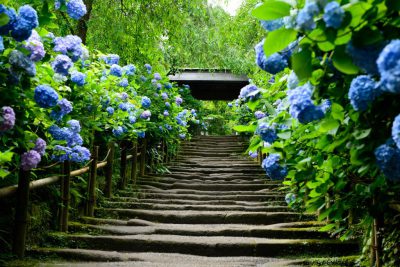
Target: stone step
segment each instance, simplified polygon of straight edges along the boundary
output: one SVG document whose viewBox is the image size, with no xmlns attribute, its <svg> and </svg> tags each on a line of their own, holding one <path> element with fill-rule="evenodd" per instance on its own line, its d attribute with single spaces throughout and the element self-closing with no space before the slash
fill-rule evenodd
<svg viewBox="0 0 400 267">
<path fill-rule="evenodd" d="M 266 172 L 261 168 L 232 168 L 228 167 L 210 168 L 205 167 L 203 168 L 199 167 L 195 168 L 178 167 L 174 166 L 170 166 L 169 168 L 168 166 L 169 171 L 174 172 L 172 173 L 192 172 L 209 174 L 210 173 L 226 173 L 233 174 L 237 173 L 248 174 L 263 174 Z"/>
<path fill-rule="evenodd" d="M 161 187 L 165 187 L 165 184 L 167 184 L 169 188 L 173 183 L 194 184 L 200 184 L 209 185 L 225 183 L 228 184 L 256 184 L 254 185 L 260 184 L 264 184 L 266 188 L 275 188 L 273 189 L 280 187 L 275 183 L 269 183 L 269 181 L 265 179 L 255 179 L 251 180 L 237 179 L 239 178 L 229 180 L 223 179 L 223 176 L 219 179 L 215 177 L 206 177 L 194 179 L 178 179 L 174 178 L 164 177 L 165 178 L 151 179 L 143 178 L 139 178 L 136 182 L 141 185 L 153 186 L 158 187 L 157 183 Z"/>
<path fill-rule="evenodd" d="M 214 163 L 210 162 L 204 162 L 206 163 L 201 162 L 185 163 L 181 162 L 173 165 L 169 165 L 172 167 L 193 168 L 219 168 L 223 167 L 236 168 L 251 168 L 258 169 L 258 170 L 262 169 L 256 162 L 252 163 L 243 163 L 235 164 L 237 163 L 219 162 Z"/>
<path fill-rule="evenodd" d="M 63 235 L 65 243 L 71 248 L 81 248 L 111 251 L 138 252 L 182 253 L 186 254 L 208 256 L 260 256 L 267 257 L 271 256 L 275 257 L 291 255 L 291 256 L 315 253 L 321 255 L 350 255 L 358 251 L 358 244 L 333 240 L 305 239 L 273 239 L 248 237 L 206 236 L 200 236 L 160 235 L 156 234 L 150 235 L 145 235 L 139 234 L 137 235 L 111 236 L 109 235 L 96 236 L 84 235 Z"/>
<path fill-rule="evenodd" d="M 126 194 L 131 195 L 139 194 L 156 193 L 161 193 L 182 194 L 187 194 L 210 195 L 220 195 L 222 191 L 207 191 L 201 190 L 179 189 L 169 189 L 165 190 L 149 186 L 142 186 L 141 185 L 140 190 L 132 191 L 134 190 L 121 190 L 117 193 L 120 195 Z M 224 191 L 224 194 L 233 195 L 250 195 L 255 194 L 257 195 L 266 193 L 269 194 L 273 193 L 277 193 L 279 194 L 280 192 L 276 190 L 264 189 L 266 190 L 250 191 Z M 281 195 L 284 196 L 284 194 Z"/>
<path fill-rule="evenodd" d="M 201 200 L 174 199 L 164 199 L 157 198 L 153 199 L 145 199 L 145 203 L 167 204 L 171 204 L 194 205 L 231 205 L 254 206 L 258 206 L 262 205 L 267 206 L 282 206 L 286 205 L 286 202 L 282 200 L 280 201 L 264 201 L 266 202 L 258 201 L 247 201 L 225 200 L 205 200 L 201 201 Z M 133 197 L 113 197 L 110 201 L 117 202 L 134 202 L 134 203 L 143 201 L 144 200 Z"/>
<path fill-rule="evenodd" d="M 71 260 L 71 262 L 56 262 L 52 259 L 51 262 L 42 261 L 40 267 L 113 267 L 117 266 L 142 267 L 208 267 L 212 266 L 225 267 L 272 267 L 295 266 L 294 264 L 299 264 L 303 261 L 278 258 L 256 257 L 231 257 L 211 257 L 191 255 L 186 254 L 170 253 L 132 252 L 122 252 L 84 249 L 52 248 L 37 248 L 29 251 L 30 254 L 42 256 L 45 258 L 55 255 L 66 260 Z"/>
<path fill-rule="evenodd" d="M 227 195 L 223 194 L 217 195 L 207 195 L 185 194 L 173 194 L 153 193 L 149 193 L 144 196 L 139 195 L 141 199 L 173 199 L 194 200 L 198 200 L 202 201 L 207 200 L 221 200 L 244 201 L 271 201 L 275 200 L 284 201 L 284 196 L 280 194 L 266 194 L 238 195 Z M 138 195 L 132 194 L 133 197 Z"/>
<path fill-rule="evenodd" d="M 299 213 L 291 212 L 261 212 L 239 211 L 209 211 L 187 210 L 150 210 L 126 209 L 96 208 L 96 216 L 103 217 L 123 219 L 132 219 L 136 218 L 154 222 L 166 223 L 187 224 L 246 224 L 267 225 L 285 222 L 292 222 L 299 221 L 300 217 L 304 221 L 314 220 L 316 216 L 308 215 L 300 215 Z"/>
<path fill-rule="evenodd" d="M 282 212 L 289 211 L 289 208 L 286 206 L 251 206 L 229 205 L 193 205 L 171 204 L 163 204 L 149 203 L 144 201 L 136 203 L 124 202 L 116 202 L 108 201 L 103 203 L 102 207 L 109 208 L 141 209 L 162 210 L 183 210 L 218 211 L 252 211 L 275 212 Z"/>
<path fill-rule="evenodd" d="M 245 183 L 186 183 L 182 182 L 166 183 L 146 181 L 139 181 L 138 183 L 140 184 L 152 186 L 162 189 L 184 189 L 203 190 L 208 191 L 206 190 L 219 191 L 255 191 L 265 189 L 273 189 L 277 187 L 274 185 L 251 183 L 243 184 Z"/>
<path fill-rule="evenodd" d="M 211 173 L 209 174 L 193 173 L 195 172 L 189 173 L 182 172 L 180 173 L 175 173 L 167 174 L 164 176 L 146 176 L 138 178 L 141 180 L 155 180 L 155 181 L 163 179 L 177 179 L 177 181 L 182 180 L 193 180 L 195 179 L 205 181 L 210 180 L 214 181 L 219 179 L 224 181 L 235 180 L 258 181 L 270 184 L 275 184 L 281 186 L 283 182 L 279 181 L 273 181 L 267 179 L 265 173 L 261 174 L 244 175 L 239 173 L 231 174 L 215 174 Z"/>
<path fill-rule="evenodd" d="M 319 227 L 295 228 L 284 228 L 271 225 L 266 226 L 262 225 L 227 224 L 220 225 L 210 224 L 172 224 L 156 223 L 156 224 L 149 222 L 149 225 L 145 226 L 111 225 L 85 224 L 71 222 L 69 229 L 73 232 L 81 233 L 93 230 L 97 230 L 96 233 L 104 234 L 123 235 L 150 234 L 163 234 L 174 235 L 197 236 L 227 236 L 250 237 L 257 237 L 279 239 L 329 239 L 329 233 L 318 231 Z"/>
</svg>

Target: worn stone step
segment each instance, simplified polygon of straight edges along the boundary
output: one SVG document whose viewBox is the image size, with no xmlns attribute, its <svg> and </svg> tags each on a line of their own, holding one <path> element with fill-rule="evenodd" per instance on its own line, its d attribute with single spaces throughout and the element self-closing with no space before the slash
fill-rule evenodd
<svg viewBox="0 0 400 267">
<path fill-rule="evenodd" d="M 113 225 L 84 224 L 71 222 L 69 227 L 70 231 L 79 233 L 95 230 L 102 234 L 124 235 L 147 234 L 162 234 L 175 235 L 198 236 L 229 236 L 252 237 L 256 237 L 280 239 L 293 239 L 297 238 L 302 239 L 328 239 L 330 234 L 318 231 L 319 227 L 296 228 L 289 228 L 277 227 L 274 225 L 256 225 L 234 224 L 225 224 L 221 225 L 209 224 L 177 224 L 151 223 L 145 226 Z"/>
<path fill-rule="evenodd" d="M 229 191 L 233 191 L 237 190 L 244 191 L 255 191 L 265 189 L 272 189 L 277 187 L 275 185 L 263 184 L 250 183 L 246 184 L 242 183 L 188 183 L 177 182 L 171 183 L 166 183 L 146 181 L 139 181 L 139 184 L 148 185 L 156 187 L 162 189 L 189 189 L 198 190 Z"/>
<path fill-rule="evenodd" d="M 168 204 L 199 205 L 232 205 L 255 206 L 263 205 L 267 206 L 282 206 L 286 205 L 286 202 L 282 200 L 273 201 L 248 201 L 226 200 L 201 200 L 175 199 L 164 199 L 157 198 L 153 199 L 145 199 L 145 202 L 150 203 Z M 144 201 L 135 197 L 113 197 L 110 201 L 117 202 L 135 202 L 133 203 Z"/>
<path fill-rule="evenodd" d="M 116 202 L 108 201 L 103 203 L 102 207 L 109 208 L 117 208 L 140 209 L 163 210 L 184 210 L 219 211 L 252 211 L 275 212 L 282 212 L 289 211 L 289 208 L 286 206 L 251 206 L 229 205 L 194 205 L 170 204 L 160 204 L 144 202 L 133 203 L 125 202 Z"/>
<path fill-rule="evenodd" d="M 37 248 L 29 251 L 30 254 L 44 256 L 44 258 L 55 255 L 64 259 L 73 261 L 67 263 L 63 262 L 55 262 L 52 260 L 48 263 L 43 260 L 39 266 L 43 267 L 127 267 L 194 267 L 208 267 L 212 266 L 223 267 L 274 267 L 293 266 L 293 264 L 301 263 L 302 261 L 278 258 L 256 257 L 231 257 L 211 257 L 191 255 L 187 254 L 169 253 L 129 252 L 122 252 L 84 249 L 52 248 Z"/>
<path fill-rule="evenodd" d="M 188 224 L 246 224 L 267 225 L 285 222 L 290 222 L 299 221 L 300 217 L 303 220 L 314 220 L 316 216 L 308 215 L 300 215 L 299 213 L 291 212 L 261 212 L 239 211 L 209 211 L 187 210 L 150 210 L 126 209 L 96 208 L 96 216 L 123 219 L 135 218 L 155 222 L 165 223 Z"/>
<path fill-rule="evenodd" d="M 175 178 L 165 177 L 166 178 L 152 179 L 140 178 L 135 182 L 143 186 L 151 186 L 164 188 L 167 187 L 171 187 L 174 183 L 185 184 L 189 184 L 193 185 L 198 184 L 208 185 L 221 184 L 221 183 L 226 184 L 252 184 L 257 185 L 261 184 L 265 185 L 265 188 L 269 188 L 274 189 L 278 188 L 279 185 L 273 183 L 269 183 L 269 181 L 265 179 L 260 179 L 248 180 L 238 179 L 227 180 L 222 178 L 208 177 L 193 179 L 179 179 Z"/>
<path fill-rule="evenodd" d="M 205 236 L 200 236 L 160 235 L 156 234 L 152 235 L 140 235 L 111 236 L 109 235 L 100 236 L 80 235 L 71 235 L 65 236 L 65 241 L 69 247 L 75 248 L 98 249 L 112 251 L 153 252 L 182 253 L 194 255 L 213 256 L 261 256 L 266 257 L 273 256 L 275 257 L 292 255 L 290 256 L 314 253 L 322 255 L 350 255 L 358 251 L 358 246 L 356 243 L 342 242 L 335 240 L 303 239 L 273 239 L 249 237 Z"/>
<path fill-rule="evenodd" d="M 155 193 L 163 193 L 182 194 L 186 194 L 209 195 L 220 195 L 222 191 L 208 191 L 202 190 L 180 189 L 167 189 L 165 190 L 150 186 L 141 186 L 140 189 L 135 191 L 131 190 L 122 190 L 118 191 L 118 194 L 121 195 L 125 194 L 132 195 L 138 194 Z M 255 194 L 257 195 L 266 193 L 269 194 L 273 193 L 277 193 L 279 194 L 280 192 L 276 190 L 264 189 L 263 190 L 253 191 L 224 191 L 224 194 L 233 195 L 250 195 Z"/>
<path fill-rule="evenodd" d="M 231 162 L 229 163 L 219 162 L 215 163 L 207 162 L 190 162 L 192 163 L 186 162 L 183 162 L 173 165 L 173 167 L 194 168 L 219 168 L 223 167 L 238 168 L 251 168 L 258 169 L 260 170 L 261 168 L 256 162 L 252 163 L 235 163 Z"/>
<path fill-rule="evenodd" d="M 265 173 L 259 174 L 255 174 L 247 175 L 239 173 L 229 174 L 214 174 L 212 173 L 208 174 L 194 173 L 196 172 L 188 173 L 182 172 L 180 173 L 171 173 L 164 176 L 147 176 L 139 177 L 139 180 L 151 180 L 155 181 L 163 179 L 178 179 L 175 181 L 184 180 L 199 180 L 203 181 L 212 180 L 212 181 L 219 180 L 227 181 L 234 180 L 257 181 L 270 184 L 274 184 L 280 186 L 282 185 L 281 181 L 274 181 L 267 179 Z"/>
<path fill-rule="evenodd" d="M 196 200 L 223 200 L 246 201 L 268 201 L 277 200 L 284 201 L 284 196 L 280 194 L 262 194 L 256 195 L 258 194 L 246 195 L 227 195 L 223 194 L 219 195 L 207 195 L 185 194 L 173 194 L 153 193 L 149 193 L 144 196 L 140 195 L 140 198 L 145 199 L 173 199 Z"/>
<path fill-rule="evenodd" d="M 227 167 L 213 168 L 205 168 L 207 167 L 201 168 L 188 168 L 171 166 L 171 167 L 167 168 L 172 172 L 174 173 L 185 172 L 208 173 L 230 173 L 235 174 L 233 173 L 254 174 L 262 174 L 266 172 L 263 169 L 259 168 L 231 168 Z"/>
</svg>

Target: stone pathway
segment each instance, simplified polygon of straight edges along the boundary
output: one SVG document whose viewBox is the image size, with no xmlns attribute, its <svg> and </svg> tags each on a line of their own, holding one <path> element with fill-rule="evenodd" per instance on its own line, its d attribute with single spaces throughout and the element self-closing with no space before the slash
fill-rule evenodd
<svg viewBox="0 0 400 267">
<path fill-rule="evenodd" d="M 172 163 L 169 169 L 172 173 L 164 176 L 147 176 L 139 179 L 140 191 L 123 190 L 96 210 L 96 218 L 83 218 L 83 223 L 72 224 L 73 233 L 67 235 L 51 234 L 50 239 L 57 248 L 40 248 L 35 251 L 42 253 L 54 253 L 67 259 L 72 259 L 78 262 L 44 264 L 41 266 L 298 266 L 302 259 L 312 256 L 336 256 L 357 254 L 358 246 L 353 243 L 345 243 L 329 238 L 326 233 L 321 233 L 316 230 L 320 224 L 313 221 L 315 217 L 311 215 L 302 215 L 290 210 L 284 201 L 284 194 L 278 190 L 281 182 L 268 181 L 263 170 L 254 162 L 241 156 L 244 147 L 236 136 L 216 137 L 197 137 L 193 141 L 182 144 L 180 156 Z"/>
</svg>

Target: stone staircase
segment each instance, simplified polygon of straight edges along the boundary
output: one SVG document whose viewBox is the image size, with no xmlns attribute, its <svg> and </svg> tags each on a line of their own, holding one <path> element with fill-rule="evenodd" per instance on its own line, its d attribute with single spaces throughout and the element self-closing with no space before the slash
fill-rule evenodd
<svg viewBox="0 0 400 267">
<path fill-rule="evenodd" d="M 81 222 L 72 223 L 70 234 L 50 233 L 49 238 L 52 248 L 37 248 L 36 252 L 48 254 L 56 254 L 70 260 L 81 261 L 64 265 L 45 264 L 42 266 L 298 266 L 301 261 L 295 260 L 309 257 L 353 255 L 358 252 L 358 244 L 330 239 L 327 234 L 317 231 L 321 224 L 314 221 L 316 216 L 301 214 L 291 211 L 284 201 L 284 193 L 279 190 L 280 182 L 268 180 L 259 165 L 241 155 L 245 148 L 237 136 L 202 136 L 183 144 L 178 158 L 169 166 L 170 174 L 163 176 L 145 176 L 138 180 L 138 190 L 129 189 L 123 190 L 97 208 L 95 218 L 82 218 Z"/>
</svg>

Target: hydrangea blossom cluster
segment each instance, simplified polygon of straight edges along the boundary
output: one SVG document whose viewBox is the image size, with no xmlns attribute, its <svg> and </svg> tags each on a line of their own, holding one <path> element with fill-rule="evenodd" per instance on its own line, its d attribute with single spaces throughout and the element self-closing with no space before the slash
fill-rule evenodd
<svg viewBox="0 0 400 267">
<path fill-rule="evenodd" d="M 110 69 L 110 75 L 116 76 L 117 77 L 121 77 L 123 73 L 122 69 L 119 65 L 115 64 L 113 64 Z"/>
<path fill-rule="evenodd" d="M 392 128 L 392 137 L 395 143 L 396 144 L 398 149 L 400 149 L 400 115 L 397 115 L 395 119 L 394 120 Z"/>
<path fill-rule="evenodd" d="M 123 128 L 124 127 L 119 126 L 115 128 L 112 130 L 113 135 L 118 138 L 119 137 L 121 137 L 124 133 L 125 132 Z"/>
<path fill-rule="evenodd" d="M 294 89 L 298 86 L 299 82 L 298 78 L 294 71 L 292 71 L 289 75 L 287 79 L 287 85 L 288 89 Z"/>
<path fill-rule="evenodd" d="M 32 61 L 36 62 L 42 60 L 46 54 L 43 43 L 42 44 L 41 39 L 37 32 L 34 30 L 33 29 L 31 36 L 28 38 L 27 43 L 24 47 L 30 51 L 30 55 L 29 57 Z"/>
<path fill-rule="evenodd" d="M 125 66 L 121 69 L 123 69 L 123 73 L 129 76 L 130 76 L 134 75 L 136 71 L 136 67 L 132 64 L 130 64 Z M 117 63 L 119 62 L 115 63 L 115 64 L 119 64 Z"/>
<path fill-rule="evenodd" d="M 351 56 L 353 63 L 366 73 L 374 75 L 378 73 L 377 60 L 379 55 L 383 48 L 382 44 L 371 45 L 362 47 L 357 47 L 351 42 L 349 42 L 346 47 L 347 53 Z"/>
<path fill-rule="evenodd" d="M 0 119 L 1 124 L 0 125 L 0 132 L 2 132 L 10 130 L 14 127 L 16 118 L 15 117 L 15 113 L 13 109 L 11 107 L 7 106 L 3 106 L 1 110 L 2 111 Z"/>
<path fill-rule="evenodd" d="M 269 156 L 264 159 L 262 163 L 262 167 L 265 169 L 267 176 L 268 176 L 273 180 L 281 180 L 285 178 L 287 174 L 287 170 L 286 166 L 282 166 L 279 164 L 280 156 L 279 154 L 270 154 Z"/>
<path fill-rule="evenodd" d="M 183 99 L 181 97 L 177 96 L 175 99 L 175 101 L 176 105 L 180 106 L 183 102 Z"/>
<path fill-rule="evenodd" d="M 148 110 L 146 110 L 142 112 L 140 116 L 140 118 L 144 119 L 145 120 L 149 119 L 151 116 L 151 112 Z"/>
<path fill-rule="evenodd" d="M 120 56 L 115 54 L 107 54 L 109 55 L 101 56 L 100 59 L 103 60 L 107 65 L 111 65 L 110 66 L 114 64 L 118 65 L 119 64 Z M 130 68 L 127 66 L 126 66 L 127 67 L 126 69 Z"/>
<path fill-rule="evenodd" d="M 306 124 L 312 121 L 318 120 L 322 119 L 325 115 L 330 106 L 330 101 L 324 101 L 326 102 L 319 106 L 315 106 L 311 98 L 313 88 L 310 83 L 306 83 L 305 85 L 297 87 L 296 89 L 290 90 L 287 93 L 290 106 L 289 112 L 292 117 L 298 119 L 300 123 Z"/>
<path fill-rule="evenodd" d="M 149 98 L 145 96 L 143 98 L 142 96 L 141 104 L 143 108 L 149 108 L 151 104 L 151 102 L 150 98 Z"/>
<path fill-rule="evenodd" d="M 256 111 L 254 114 L 256 118 L 257 119 L 261 119 L 265 117 L 266 115 L 264 112 L 260 111 Z"/>
<path fill-rule="evenodd" d="M 380 81 L 382 90 L 387 92 L 399 94 L 400 92 L 400 40 L 392 40 L 382 51 L 379 56 L 377 60 L 378 69 L 381 77 Z"/>
<path fill-rule="evenodd" d="M 114 113 L 114 108 L 112 107 L 107 107 L 106 110 L 109 115 L 113 115 Z"/>
<path fill-rule="evenodd" d="M 271 20 L 261 20 L 260 22 L 262 27 L 267 31 L 273 31 L 279 29 L 284 26 L 283 18 L 279 19 Z"/>
<path fill-rule="evenodd" d="M 127 78 L 123 78 L 119 83 L 118 85 L 121 87 L 125 87 L 129 86 L 129 82 Z"/>
<path fill-rule="evenodd" d="M 265 142 L 267 142 L 271 144 L 276 140 L 278 136 L 277 136 L 275 127 L 271 126 L 269 126 L 266 122 L 265 124 L 264 122 L 259 124 L 255 132 L 255 134 L 260 135 L 261 139 Z"/>
<path fill-rule="evenodd" d="M 71 111 L 72 113 L 73 108 L 71 102 L 64 98 L 60 100 L 57 103 L 57 104 L 60 108 L 60 110 L 61 114 L 65 115 L 70 113 Z"/>
<path fill-rule="evenodd" d="M 168 89 L 166 90 L 171 89 L 173 88 L 173 87 L 171 83 L 167 83 L 164 85 L 165 89 Z"/>
<path fill-rule="evenodd" d="M 30 151 L 23 153 L 21 157 L 21 167 L 24 171 L 28 171 L 37 167 L 41 160 L 41 156 L 38 152 L 34 150 L 30 150 Z"/>
<path fill-rule="evenodd" d="M 55 72 L 65 76 L 69 75 L 68 74 L 69 70 L 73 65 L 72 61 L 68 56 L 64 55 L 57 55 L 57 56 L 53 62 L 51 63 L 52 67 Z"/>
<path fill-rule="evenodd" d="M 36 75 L 36 67 L 34 63 L 31 59 L 21 52 L 17 50 L 14 50 L 10 52 L 9 58 L 9 62 L 12 67 L 12 70 L 15 71 L 23 70 L 27 75 L 32 77 Z"/>
<path fill-rule="evenodd" d="M 79 86 L 83 86 L 85 83 L 86 78 L 86 74 L 83 73 L 78 71 L 75 71 L 71 72 L 71 81 Z"/>
<path fill-rule="evenodd" d="M 168 98 L 168 94 L 164 92 L 161 94 L 161 96 L 163 100 L 167 100 Z"/>
<path fill-rule="evenodd" d="M 66 4 L 67 10 L 68 15 L 72 18 L 76 20 L 78 20 L 82 17 L 87 13 L 87 9 L 86 6 L 82 0 L 68 0 Z"/>
<path fill-rule="evenodd" d="M 73 35 L 68 35 L 64 37 L 58 37 L 54 39 L 54 46 L 53 50 L 62 54 L 68 56 L 75 62 L 80 59 L 83 53 L 82 41 L 80 37 Z"/>
<path fill-rule="evenodd" d="M 382 145 L 377 148 L 374 153 L 375 155 L 377 164 L 383 173 L 386 177 L 388 179 L 392 181 L 400 181 L 400 164 L 398 164 L 400 161 L 400 150 L 394 145 L 392 140 Z"/>
<path fill-rule="evenodd" d="M 292 193 L 287 193 L 289 194 L 286 194 L 285 198 L 285 202 L 288 204 L 295 202 L 296 198 L 296 195 Z"/>
<path fill-rule="evenodd" d="M 9 21 L 6 26 L 1 27 L 0 32 L 2 34 L 8 34 L 9 31 L 11 31 L 11 35 L 15 40 L 20 42 L 28 39 L 31 35 L 34 28 L 38 27 L 39 23 L 37 13 L 31 6 L 27 5 L 20 7 L 18 11 L 18 15 L 16 15 L 15 10 L 10 8 L 11 9 L 5 8 L 2 4 L 0 10 L 3 9 L 5 14 L 9 17 Z"/>
<path fill-rule="evenodd" d="M 32 149 L 34 150 L 40 154 L 42 157 L 45 153 L 45 152 L 47 145 L 45 141 L 43 139 L 39 138 L 38 138 L 35 143 L 35 147 Z"/>
<path fill-rule="evenodd" d="M 349 93 L 348 94 L 351 104 L 356 111 L 365 111 L 368 107 L 381 93 L 377 84 L 370 76 L 364 75 L 360 75 L 352 80 L 350 87 Z"/>
<path fill-rule="evenodd" d="M 344 18 L 345 13 L 344 11 L 338 2 L 334 1 L 330 2 L 325 6 L 324 11 L 323 19 L 325 22 L 327 27 L 331 27 L 336 29 L 340 28 L 342 22 Z"/>
<path fill-rule="evenodd" d="M 288 61 L 285 55 L 284 55 L 280 53 L 275 53 L 271 55 L 267 58 L 264 52 L 264 47 L 263 49 L 265 39 L 255 46 L 256 58 L 256 62 L 259 67 L 265 71 L 272 74 L 276 74 L 281 71 L 285 69 L 288 65 Z"/>
<path fill-rule="evenodd" d="M 180 140 L 181 139 L 185 139 L 186 138 L 186 134 L 182 133 L 180 134 L 179 135 Z"/>
<path fill-rule="evenodd" d="M 154 73 L 154 79 L 158 81 L 162 79 L 161 75 L 159 74 L 161 73 Z"/>
<path fill-rule="evenodd" d="M 48 108 L 53 107 L 57 104 L 59 96 L 58 95 L 56 91 L 51 87 L 47 85 L 40 85 L 38 86 L 37 86 L 34 92 L 34 99 L 37 104 L 41 107 L 44 108 Z"/>
<path fill-rule="evenodd" d="M 149 74 L 152 72 L 152 66 L 150 64 L 146 64 L 144 65 L 146 69 Z"/>
<path fill-rule="evenodd" d="M 256 85 L 250 84 L 241 89 L 239 96 L 240 99 L 250 99 L 250 100 L 258 96 L 259 92 L 259 90 Z"/>
<path fill-rule="evenodd" d="M 308 2 L 304 7 L 304 8 L 300 10 L 297 16 L 296 20 L 297 26 L 300 30 L 309 31 L 313 30 L 316 26 L 315 22 L 314 21 L 314 17 L 320 13 L 320 9 L 317 4 L 318 3 L 312 2 Z"/>
<path fill-rule="evenodd" d="M 256 150 L 256 152 L 250 151 L 249 151 L 248 155 L 252 158 L 257 158 L 258 154 Z"/>
<path fill-rule="evenodd" d="M 3 52 L 5 48 L 4 45 L 3 37 L 1 35 L 0 38 L 0 52 Z"/>
<path fill-rule="evenodd" d="M 169 112 L 166 110 L 164 110 L 163 115 L 163 116 L 168 117 L 169 116 Z"/>
</svg>

